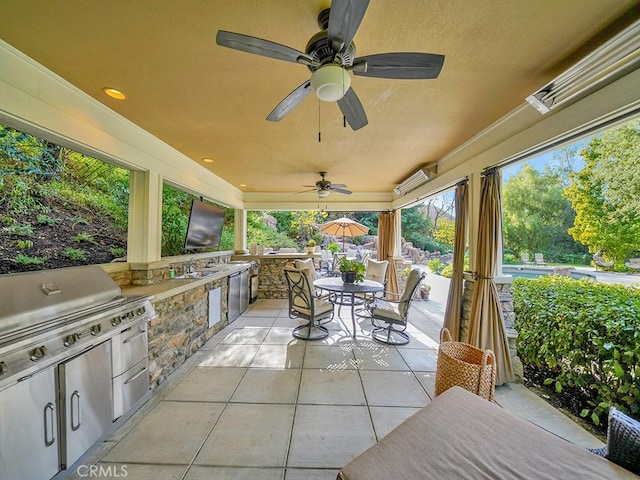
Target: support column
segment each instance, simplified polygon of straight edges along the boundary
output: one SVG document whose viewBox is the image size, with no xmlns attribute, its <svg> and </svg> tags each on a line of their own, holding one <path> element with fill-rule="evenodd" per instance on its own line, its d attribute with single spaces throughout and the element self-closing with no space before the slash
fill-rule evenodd
<svg viewBox="0 0 640 480">
<path fill-rule="evenodd" d="M 247 245 L 247 211 L 243 209 L 234 209 L 234 250 L 236 254 L 248 254 Z"/>
<path fill-rule="evenodd" d="M 162 202 L 162 179 L 159 174 L 147 171 L 130 171 L 130 188 L 128 220 L 127 262 L 132 263 L 147 263 L 159 261 L 161 257 Z"/>
</svg>

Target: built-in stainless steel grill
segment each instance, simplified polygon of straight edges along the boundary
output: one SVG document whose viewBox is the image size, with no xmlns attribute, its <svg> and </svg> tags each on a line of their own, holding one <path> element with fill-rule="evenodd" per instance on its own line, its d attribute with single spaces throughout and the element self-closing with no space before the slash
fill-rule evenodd
<svg viewBox="0 0 640 480">
<path fill-rule="evenodd" d="M 97 440 L 107 431 L 110 425 L 149 390 L 146 322 L 156 316 L 149 297 L 124 297 L 120 288 L 101 267 L 89 266 L 30 273 L 0 276 L 0 478 L 30 478 L 47 480 L 71 465 Z"/>
<path fill-rule="evenodd" d="M 89 266 L 31 273 L 0 276 L 0 389 L 23 376 L 75 354 L 88 346 L 109 338 L 129 324 L 152 318 L 155 314 L 148 297 L 123 297 L 120 288 L 101 267 Z"/>
</svg>

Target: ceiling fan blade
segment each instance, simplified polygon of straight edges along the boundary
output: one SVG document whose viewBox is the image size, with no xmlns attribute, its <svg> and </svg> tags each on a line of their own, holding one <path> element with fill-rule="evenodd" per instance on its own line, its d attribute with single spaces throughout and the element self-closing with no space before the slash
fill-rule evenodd
<svg viewBox="0 0 640 480">
<path fill-rule="evenodd" d="M 400 52 L 370 55 L 356 58 L 352 70 L 355 75 L 381 78 L 400 79 L 430 79 L 437 78 L 442 68 L 444 61 L 444 55 L 423 53 Z"/>
<path fill-rule="evenodd" d="M 273 42 L 259 38 L 231 32 L 219 30 L 216 36 L 216 43 L 221 46 L 250 53 L 277 59 L 295 63 L 301 63 L 306 65 L 313 64 L 313 59 L 304 53 L 289 47 Z"/>
<path fill-rule="evenodd" d="M 328 36 L 335 52 L 343 52 L 351 43 L 368 7 L 369 0 L 333 0 L 331 4 L 328 28 Z"/>
<path fill-rule="evenodd" d="M 298 195 L 297 194 L 307 193 L 312 191 L 316 191 L 317 189 L 314 188 L 312 189 L 307 190 L 294 193 L 294 194 Z"/>
<path fill-rule="evenodd" d="M 341 188 L 345 188 L 348 186 L 344 184 L 338 184 L 332 183 L 331 185 L 332 189 L 334 187 Z"/>
<path fill-rule="evenodd" d="M 336 192 L 338 193 L 350 195 L 352 192 L 348 190 L 340 188 L 333 188 L 332 186 L 331 190 Z"/>
<path fill-rule="evenodd" d="M 309 79 L 294 90 L 277 105 L 272 112 L 268 115 L 267 120 L 276 122 L 280 120 L 289 113 L 310 94 L 312 90 Z"/>
<path fill-rule="evenodd" d="M 364 109 L 359 99 L 351 87 L 347 92 L 344 97 L 337 101 L 339 107 L 349 124 L 354 131 L 366 126 L 368 122 Z"/>
</svg>

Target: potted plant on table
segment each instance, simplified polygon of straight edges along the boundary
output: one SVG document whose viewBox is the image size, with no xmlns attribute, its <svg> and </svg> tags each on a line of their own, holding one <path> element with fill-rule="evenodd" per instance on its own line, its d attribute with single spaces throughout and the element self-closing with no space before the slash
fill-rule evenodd
<svg viewBox="0 0 640 480">
<path fill-rule="evenodd" d="M 430 284 L 422 283 L 420 287 L 420 298 L 423 300 L 428 300 L 431 288 Z"/>
<path fill-rule="evenodd" d="M 351 283 L 362 282 L 365 276 L 366 270 L 364 263 L 354 259 L 353 260 L 343 257 L 340 261 L 339 269 L 342 275 L 342 279 L 344 283 Z"/>
<path fill-rule="evenodd" d="M 314 239 L 310 239 L 307 243 L 305 249 L 306 253 L 309 254 L 313 254 L 315 250 L 316 242 Z"/>
</svg>

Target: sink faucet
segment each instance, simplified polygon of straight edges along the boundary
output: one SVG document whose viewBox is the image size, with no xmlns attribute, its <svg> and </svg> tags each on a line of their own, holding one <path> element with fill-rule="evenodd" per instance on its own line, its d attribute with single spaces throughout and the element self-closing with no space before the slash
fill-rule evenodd
<svg viewBox="0 0 640 480">
<path fill-rule="evenodd" d="M 186 268 L 186 273 L 193 273 L 193 268 L 195 263 L 195 259 L 193 256 L 189 261 Z"/>
</svg>

